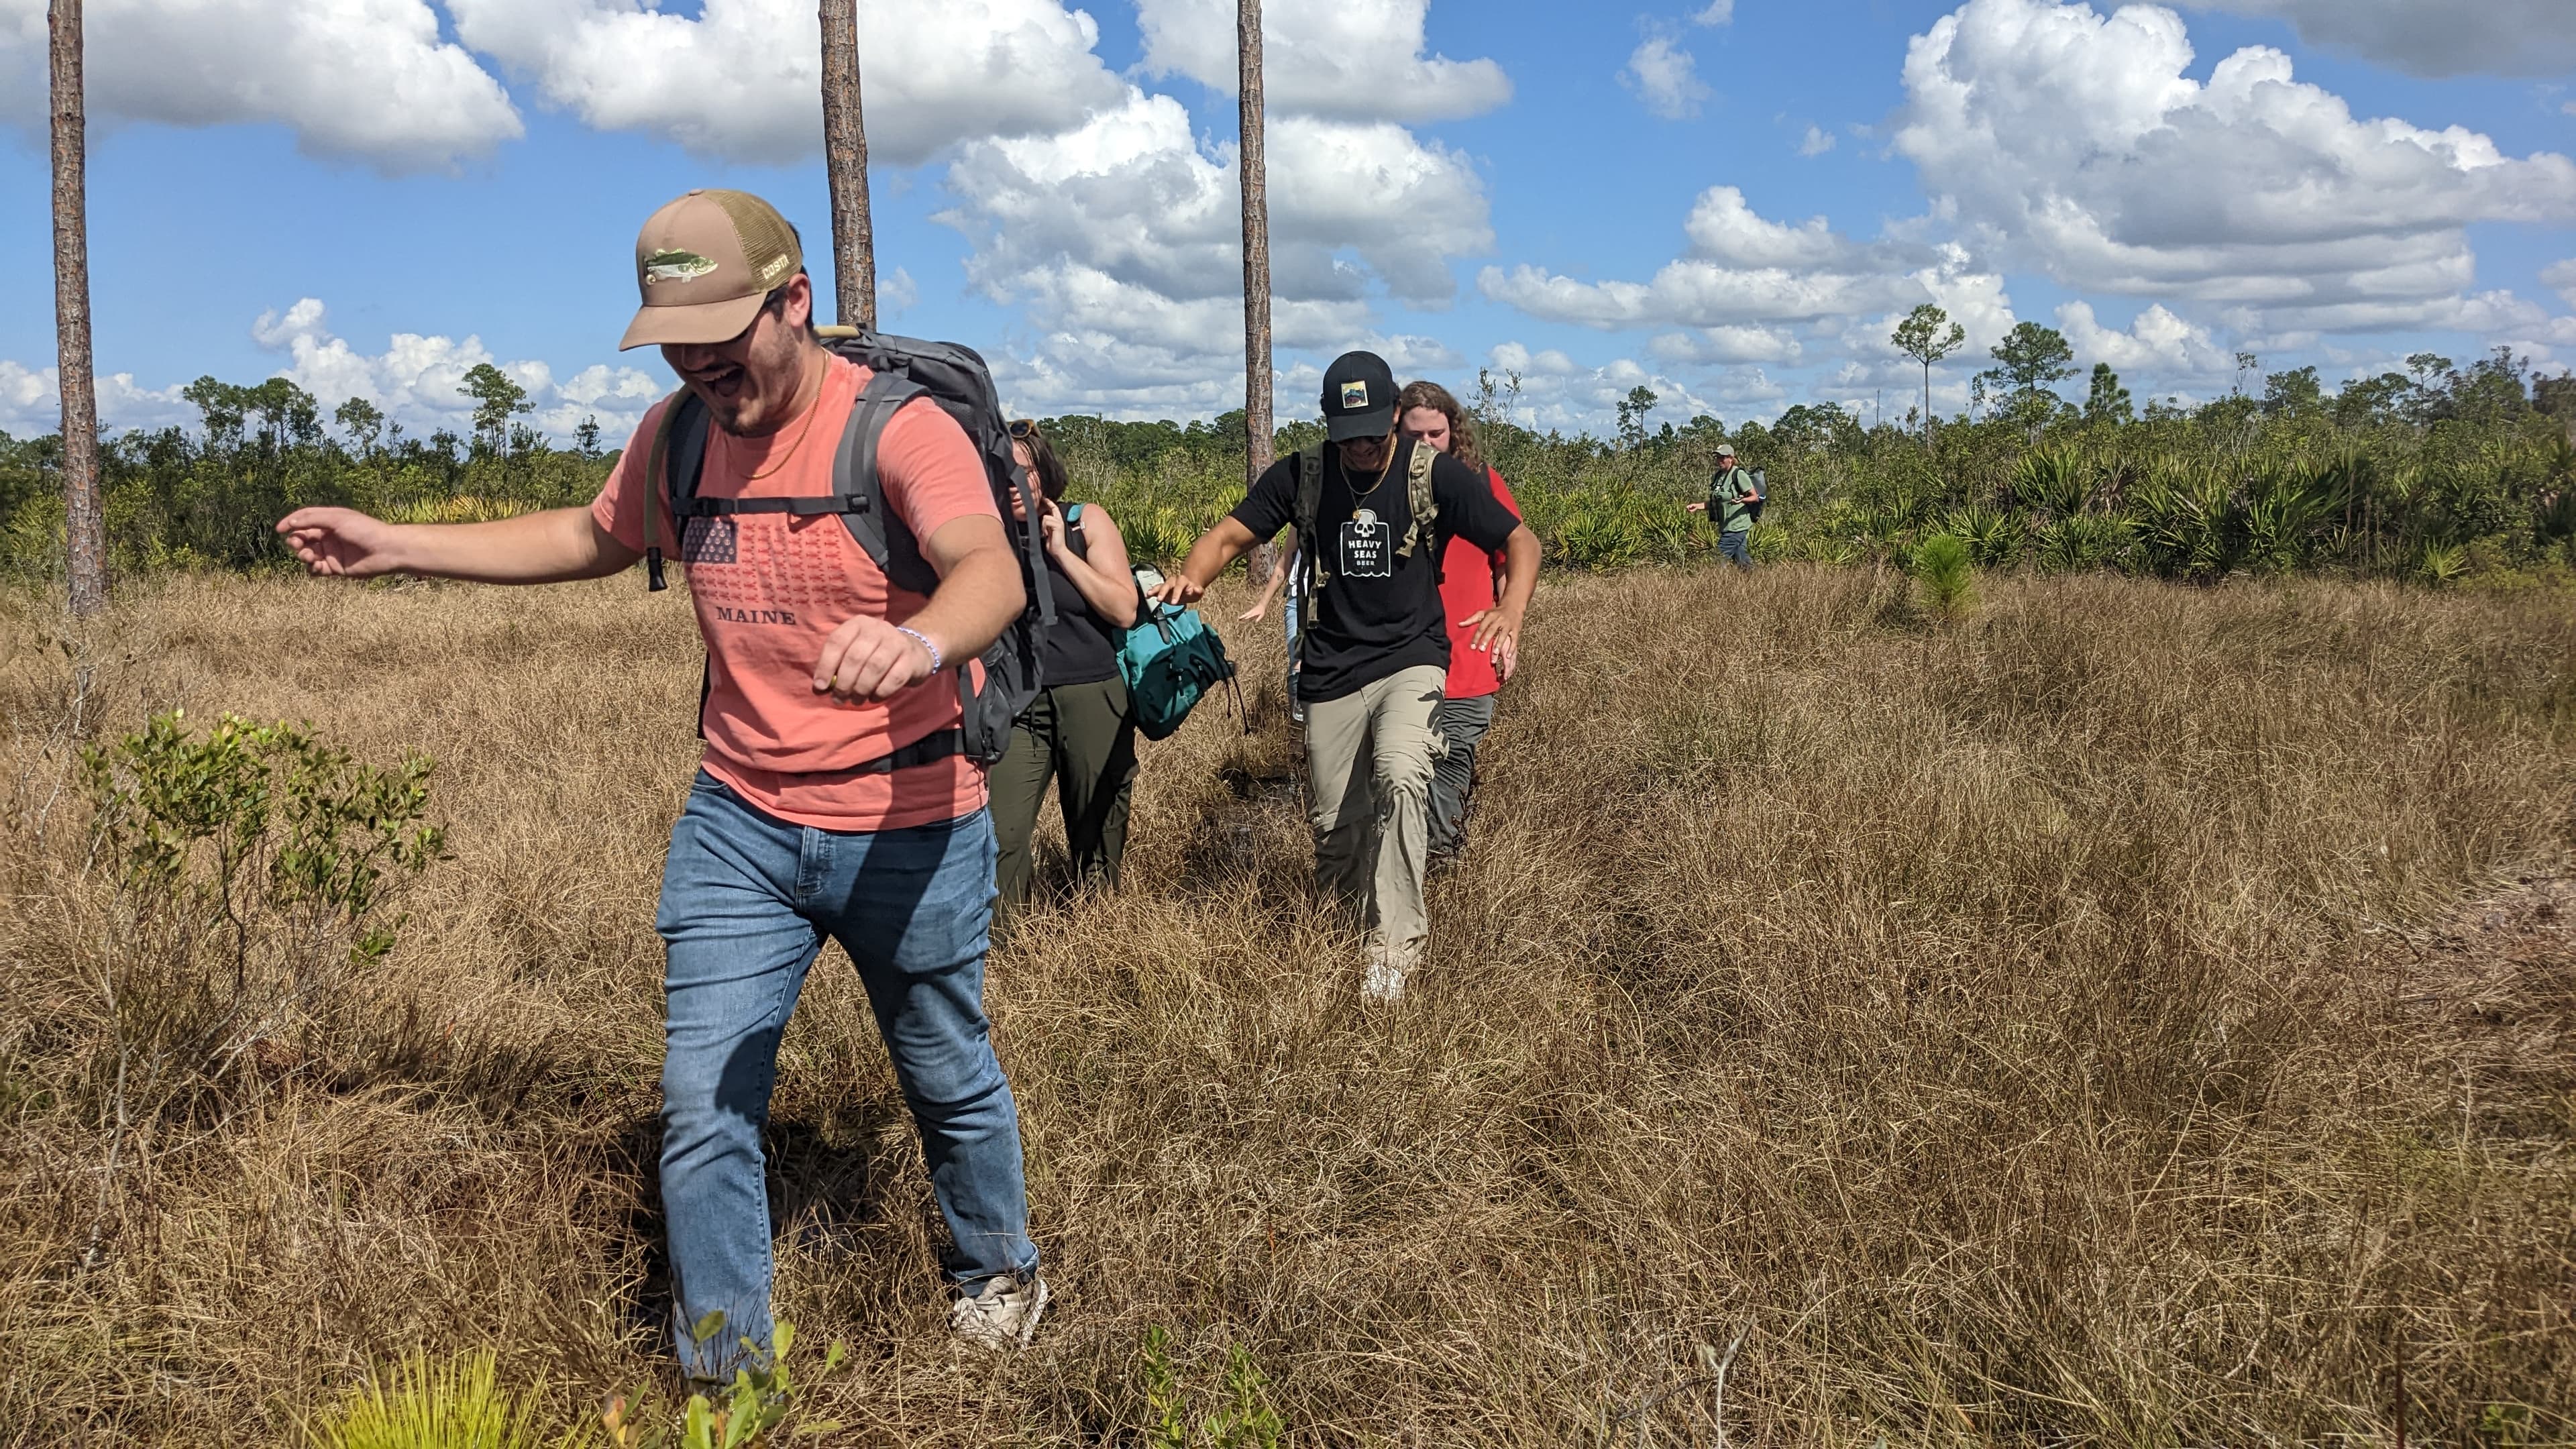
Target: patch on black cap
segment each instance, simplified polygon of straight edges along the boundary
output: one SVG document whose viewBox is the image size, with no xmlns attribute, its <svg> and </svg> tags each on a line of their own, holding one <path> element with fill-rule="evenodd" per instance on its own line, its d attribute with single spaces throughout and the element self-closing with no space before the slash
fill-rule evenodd
<svg viewBox="0 0 2576 1449">
<path fill-rule="evenodd" d="M 1354 350 L 1337 358 L 1325 372 L 1321 403 L 1329 441 L 1340 442 L 1384 436 L 1393 429 L 1396 387 L 1388 363 L 1374 353 Z"/>
</svg>

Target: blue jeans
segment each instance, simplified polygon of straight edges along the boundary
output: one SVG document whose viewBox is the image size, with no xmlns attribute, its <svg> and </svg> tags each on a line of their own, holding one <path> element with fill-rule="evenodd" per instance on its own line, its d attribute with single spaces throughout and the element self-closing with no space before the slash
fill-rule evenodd
<svg viewBox="0 0 2576 1449">
<path fill-rule="evenodd" d="M 1749 528 L 1721 532 L 1719 548 L 1722 557 L 1741 569 L 1751 569 L 1753 565 L 1749 551 Z"/>
<path fill-rule="evenodd" d="M 956 1284 L 1034 1271 L 1015 1104 L 995 1055 L 980 1000 L 997 855 L 988 814 L 879 833 L 841 833 L 794 825 L 763 815 L 702 771 L 672 835 L 656 926 L 667 946 L 662 1185 L 674 1282 L 676 1339 L 684 1368 L 694 1377 L 730 1379 L 746 1339 L 764 1354 L 770 1341 L 771 1232 L 760 1135 L 767 1118 L 780 1037 L 825 934 L 839 941 L 855 963 L 922 1141 L 933 1190 L 956 1244 L 943 1266 Z M 719 1311 L 723 1329 L 700 1343 L 691 1328 Z"/>
</svg>

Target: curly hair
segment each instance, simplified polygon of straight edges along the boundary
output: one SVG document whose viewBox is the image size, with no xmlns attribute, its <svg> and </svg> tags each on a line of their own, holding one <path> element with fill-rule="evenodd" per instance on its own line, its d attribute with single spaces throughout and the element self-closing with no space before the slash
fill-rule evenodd
<svg viewBox="0 0 2576 1449">
<path fill-rule="evenodd" d="M 1450 455 L 1481 474 L 1485 468 L 1472 419 L 1452 393 L 1436 382 L 1417 380 L 1406 385 L 1397 397 L 1397 415 L 1399 420 L 1413 409 L 1425 408 L 1441 412 L 1449 422 L 1451 433 Z"/>
</svg>

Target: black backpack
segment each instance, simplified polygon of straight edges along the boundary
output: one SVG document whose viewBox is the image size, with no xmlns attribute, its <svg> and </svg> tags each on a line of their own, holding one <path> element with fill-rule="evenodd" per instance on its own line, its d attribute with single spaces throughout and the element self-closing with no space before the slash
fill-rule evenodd
<svg viewBox="0 0 2576 1449">
<path fill-rule="evenodd" d="M 1032 522 L 1042 509 L 1016 461 L 994 386 L 981 356 L 963 345 L 860 332 L 852 327 L 817 327 L 829 350 L 872 370 L 856 402 L 834 459 L 832 495 L 791 498 L 706 499 L 696 496 L 710 423 L 704 404 L 684 388 L 666 408 L 652 445 L 647 476 L 666 476 L 672 516 L 685 544 L 691 521 L 751 513 L 836 514 L 893 585 L 927 597 L 940 582 L 905 521 L 882 504 L 875 455 L 885 426 L 902 406 L 928 396 L 960 424 L 984 461 L 1004 526 L 1020 555 L 1026 606 L 984 654 L 981 687 L 962 661 L 954 661 L 963 714 L 963 727 L 907 743 L 867 768 L 888 772 L 961 754 L 990 765 L 1008 749 L 1014 720 L 1042 688 L 1040 645 L 1057 618 L 1038 528 L 1013 516 L 1011 496 L 1016 491 Z M 665 589 L 662 551 L 654 539 L 654 510 L 644 510 L 649 589 Z"/>
</svg>

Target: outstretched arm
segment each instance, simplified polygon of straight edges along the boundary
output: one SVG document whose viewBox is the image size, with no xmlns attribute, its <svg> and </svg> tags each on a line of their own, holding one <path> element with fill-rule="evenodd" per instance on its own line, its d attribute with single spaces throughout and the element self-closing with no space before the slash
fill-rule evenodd
<svg viewBox="0 0 2576 1449">
<path fill-rule="evenodd" d="M 296 510 L 276 525 L 291 551 L 315 574 L 361 578 L 397 573 L 505 584 L 530 584 L 603 577 L 629 569 L 641 556 L 598 525 L 588 507 L 560 508 L 487 523 L 435 525 L 394 525 L 346 508 L 319 507 Z"/>
<path fill-rule="evenodd" d="M 1284 590 L 1290 575 L 1290 559 L 1297 547 L 1297 536 L 1293 527 L 1283 534 L 1278 550 L 1279 558 L 1255 603 L 1238 617 L 1238 621 L 1255 622 L 1263 619 Z"/>
<path fill-rule="evenodd" d="M 1258 542 L 1251 529 L 1230 515 L 1200 536 L 1176 575 L 1152 593 L 1155 599 L 1168 605 L 1183 606 L 1195 603 L 1226 566 Z"/>
</svg>

